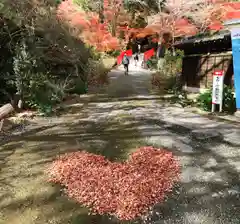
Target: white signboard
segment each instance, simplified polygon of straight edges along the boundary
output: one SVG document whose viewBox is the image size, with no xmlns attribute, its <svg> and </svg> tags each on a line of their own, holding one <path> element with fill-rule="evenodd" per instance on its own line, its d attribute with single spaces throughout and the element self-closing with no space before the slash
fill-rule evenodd
<svg viewBox="0 0 240 224">
<path fill-rule="evenodd" d="M 213 75 L 212 99 L 212 111 L 213 113 L 215 109 L 215 105 L 218 104 L 220 105 L 219 110 L 221 113 L 222 109 L 223 94 L 224 76 L 224 72 L 222 71 L 215 71 Z"/>
<path fill-rule="evenodd" d="M 231 29 L 231 38 L 232 40 L 236 39 L 240 39 L 240 29 L 238 28 L 235 28 Z"/>
</svg>

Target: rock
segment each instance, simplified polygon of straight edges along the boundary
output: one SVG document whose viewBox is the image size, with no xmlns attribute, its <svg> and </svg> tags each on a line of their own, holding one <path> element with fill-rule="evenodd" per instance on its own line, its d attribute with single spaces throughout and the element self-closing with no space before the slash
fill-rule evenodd
<svg viewBox="0 0 240 224">
<path fill-rule="evenodd" d="M 217 166 L 217 161 L 213 158 L 209 158 L 205 165 L 202 167 L 207 168 L 212 168 Z"/>
<path fill-rule="evenodd" d="M 204 185 L 197 184 L 193 186 L 187 191 L 189 194 L 198 195 L 208 194 L 209 190 L 209 189 L 208 187 Z"/>
<path fill-rule="evenodd" d="M 179 103 L 174 104 L 175 107 L 182 108 L 182 105 Z"/>
<path fill-rule="evenodd" d="M 225 196 L 224 192 L 218 191 L 220 192 L 214 192 L 212 195 L 213 198 L 216 198 L 225 197 Z"/>
<path fill-rule="evenodd" d="M 238 186 L 233 186 L 232 188 L 228 190 L 228 194 L 233 196 L 234 195 L 239 195 L 240 193 L 240 187 Z"/>
<path fill-rule="evenodd" d="M 216 192 L 212 194 L 213 199 L 214 198 L 217 198 L 219 196 Z"/>
</svg>

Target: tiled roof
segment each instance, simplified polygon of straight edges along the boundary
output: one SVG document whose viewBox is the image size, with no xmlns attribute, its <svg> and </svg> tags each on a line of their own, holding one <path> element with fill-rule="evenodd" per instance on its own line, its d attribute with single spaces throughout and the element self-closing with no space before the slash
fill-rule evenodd
<svg viewBox="0 0 240 224">
<path fill-rule="evenodd" d="M 176 44 L 173 45 L 178 46 L 176 45 L 189 44 L 198 43 L 210 41 L 219 40 L 224 40 L 226 38 L 230 37 L 230 31 L 226 30 L 222 30 L 210 35 L 204 35 L 200 37 L 198 36 L 194 36 L 186 38 L 184 38 L 174 43 Z"/>
</svg>

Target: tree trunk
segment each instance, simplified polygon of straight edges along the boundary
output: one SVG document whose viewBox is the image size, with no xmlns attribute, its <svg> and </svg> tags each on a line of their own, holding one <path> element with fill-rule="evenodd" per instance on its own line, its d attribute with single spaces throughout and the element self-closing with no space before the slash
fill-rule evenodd
<svg viewBox="0 0 240 224">
<path fill-rule="evenodd" d="M 103 24 L 104 22 L 105 17 L 104 19 L 104 14 L 103 10 L 104 12 L 103 3 L 104 5 L 103 0 L 101 0 L 100 3 L 99 11 L 98 11 L 100 22 L 101 23 Z"/>
<path fill-rule="evenodd" d="M 21 95 L 17 93 L 16 93 L 11 101 L 11 103 L 6 104 L 1 107 L 0 108 L 0 121 L 10 114 L 11 113 L 16 110 L 17 112 L 21 110 L 23 105 L 23 101 L 21 99 Z"/>
<path fill-rule="evenodd" d="M 8 104 L 3 105 L 5 106 L 0 107 L 0 121 L 3 119 L 12 112 L 14 111 L 14 106 L 13 108 L 12 104 L 8 103 Z"/>
<path fill-rule="evenodd" d="M 15 93 L 11 102 L 11 104 L 15 110 L 20 111 L 23 107 L 23 101 L 21 95 L 22 94 L 16 93 Z"/>
</svg>

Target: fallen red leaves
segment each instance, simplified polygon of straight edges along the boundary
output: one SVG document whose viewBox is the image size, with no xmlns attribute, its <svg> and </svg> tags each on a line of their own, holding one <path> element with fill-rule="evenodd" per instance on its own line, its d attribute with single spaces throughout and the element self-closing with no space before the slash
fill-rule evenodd
<svg viewBox="0 0 240 224">
<path fill-rule="evenodd" d="M 65 187 L 67 195 L 78 202 L 89 208 L 93 213 L 114 215 L 121 220 L 132 220 L 145 214 L 155 204 L 163 202 L 167 192 L 171 191 L 174 184 L 178 179 L 180 168 L 178 162 L 174 157 L 171 152 L 164 150 L 151 147 L 142 147 L 130 155 L 129 159 L 123 163 L 108 161 L 105 157 L 85 152 L 77 152 L 64 155 L 57 159 L 48 170 L 52 182 L 59 183 Z"/>
</svg>

